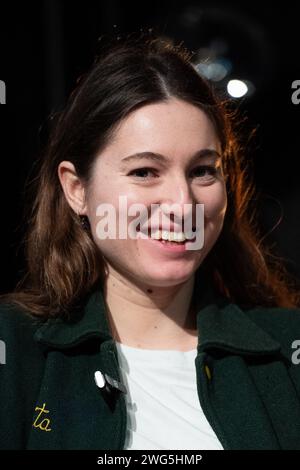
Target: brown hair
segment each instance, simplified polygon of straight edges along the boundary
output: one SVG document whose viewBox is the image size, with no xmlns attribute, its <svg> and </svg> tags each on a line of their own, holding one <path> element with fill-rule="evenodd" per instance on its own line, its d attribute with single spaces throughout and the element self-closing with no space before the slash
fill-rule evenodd
<svg viewBox="0 0 300 470">
<path fill-rule="evenodd" d="M 70 313 L 105 277 L 104 262 L 99 249 L 88 231 L 84 230 L 77 215 L 72 210 L 66 200 L 57 173 L 59 163 L 66 159 L 73 163 L 80 178 L 88 184 L 95 158 L 108 143 L 120 121 L 132 111 L 146 104 L 165 101 L 172 97 L 180 98 L 204 110 L 214 124 L 222 146 L 222 154 L 228 198 L 228 204 L 222 231 L 217 241 L 203 262 L 203 269 L 217 291 L 239 305 L 297 307 L 300 299 L 291 276 L 281 262 L 261 240 L 255 214 L 256 194 L 247 163 L 232 127 L 232 116 L 226 103 L 216 97 L 210 86 L 197 71 L 192 60 L 193 54 L 182 45 L 175 45 L 170 41 L 154 35 L 141 34 L 137 39 L 133 36 L 110 41 L 109 45 L 103 45 L 90 70 L 81 76 L 63 111 L 57 113 L 35 182 L 35 197 L 28 219 L 28 230 L 24 241 L 27 265 L 27 271 L 13 292 L 2 296 L 3 301 L 11 302 L 36 315 L 52 316 Z"/>
</svg>

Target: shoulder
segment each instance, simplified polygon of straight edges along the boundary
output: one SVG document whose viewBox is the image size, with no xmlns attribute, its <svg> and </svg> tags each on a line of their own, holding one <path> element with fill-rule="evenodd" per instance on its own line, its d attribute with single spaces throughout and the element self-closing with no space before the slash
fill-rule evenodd
<svg viewBox="0 0 300 470">
<path fill-rule="evenodd" d="M 28 312 L 12 304 L 4 303 L 0 303 L 0 337 L 2 350 L 5 350 L 7 361 L 14 359 L 14 364 L 17 355 L 22 355 L 32 359 L 30 356 L 38 356 L 41 352 L 39 346 L 34 339 L 35 332 L 43 323 L 43 319 L 36 318 Z"/>
<path fill-rule="evenodd" d="M 283 346 L 291 348 L 295 340 L 300 340 L 300 308 L 269 307 L 256 307 L 248 310 L 244 310 L 244 313 L 257 325 L 265 331 Z"/>
<path fill-rule="evenodd" d="M 244 311 L 253 321 L 257 322 L 263 326 L 274 329 L 281 328 L 279 329 L 285 328 L 290 329 L 291 325 L 298 326 L 300 325 L 300 308 L 269 307 L 262 307 L 258 306 Z"/>
<path fill-rule="evenodd" d="M 0 332 L 6 332 L 8 333 L 12 331 L 16 332 L 21 331 L 24 333 L 31 333 L 33 332 L 42 325 L 44 321 L 43 318 L 39 318 L 15 305 L 11 303 L 0 303 Z"/>
<path fill-rule="evenodd" d="M 30 314 L 11 304 L 0 303 L 0 402 L 6 406 L 0 407 L 0 433 L 2 437 L 0 444 L 0 449 L 20 449 L 25 447 L 31 427 L 34 408 L 38 397 L 46 361 L 44 353 L 40 346 L 35 340 L 34 336 L 43 321 L 35 318 Z"/>
</svg>

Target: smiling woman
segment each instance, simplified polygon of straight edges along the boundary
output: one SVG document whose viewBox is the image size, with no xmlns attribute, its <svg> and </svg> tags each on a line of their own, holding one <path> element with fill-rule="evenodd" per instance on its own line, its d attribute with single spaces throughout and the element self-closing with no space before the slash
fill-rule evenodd
<svg viewBox="0 0 300 470">
<path fill-rule="evenodd" d="M 111 271 L 111 267 L 123 276 L 127 271 L 143 292 L 145 286 L 156 287 L 153 297 L 163 295 L 173 296 L 179 286 L 186 282 L 191 282 L 193 275 L 219 236 L 223 223 L 227 201 L 225 183 L 221 166 L 217 173 L 216 158 L 220 144 L 212 122 L 201 109 L 182 100 L 170 98 L 166 101 L 145 105 L 131 112 L 129 116 L 123 119 L 111 142 L 97 156 L 92 165 L 90 178 L 87 192 L 76 175 L 74 164 L 66 160 L 59 164 L 59 174 L 66 198 L 75 213 L 87 214 L 91 227 L 92 236 L 106 261 L 111 274 L 106 277 L 107 290 L 111 294 L 115 289 L 109 289 L 110 283 L 115 283 L 117 293 L 122 289 L 122 278 Z M 167 226 L 166 216 L 158 222 L 163 233 L 169 231 L 177 233 L 182 231 L 181 222 L 184 217 L 193 219 L 196 204 L 205 204 L 204 248 L 200 250 L 188 250 L 189 246 L 176 247 L 169 244 L 153 243 L 153 238 L 98 239 L 96 232 L 98 207 L 103 203 L 117 209 L 122 196 L 127 197 L 127 205 L 121 212 L 117 211 L 117 220 L 127 221 L 126 211 L 136 204 L 142 204 L 147 209 L 156 204 L 164 208 L 169 204 L 172 209 L 172 227 Z M 136 343 L 138 338 L 144 337 L 143 345 L 148 344 L 147 335 L 160 347 L 168 342 L 168 337 L 176 333 L 178 326 L 170 319 L 169 325 L 165 325 L 166 331 L 160 326 L 162 338 L 159 342 L 153 338 L 151 332 L 136 331 L 136 339 L 128 339 L 130 330 L 133 336 L 132 324 L 125 322 L 124 327 L 128 333 L 123 335 L 127 342 Z M 137 329 L 141 315 L 138 301 L 136 307 L 130 307 L 132 317 L 135 309 L 137 319 L 133 322 Z M 145 222 L 153 229 L 154 215 L 151 210 L 151 217 L 144 216 Z M 215 174 L 200 174 L 207 166 L 215 170 Z M 135 174 L 140 170 L 152 172 L 147 178 Z M 150 158 L 152 163 L 152 168 L 143 168 Z M 152 154 L 146 153 L 145 149 L 151 149 Z M 131 153 L 136 155 L 122 158 Z M 174 251 L 178 256 L 171 256 Z"/>
<path fill-rule="evenodd" d="M 37 179 L 36 197 L 29 219 L 26 247 L 28 271 L 14 292 L 2 297 L 0 333 L 7 346 L 9 367 L 1 369 L 1 400 L 6 404 L 5 413 L 0 411 L 0 447 L 35 449 L 258 449 L 300 448 L 300 404 L 296 389 L 300 394 L 300 373 L 291 360 L 295 331 L 300 331 L 300 298 L 293 280 L 267 247 L 262 245 L 255 217 L 255 190 L 235 134 L 227 106 L 219 100 L 193 65 L 192 56 L 185 48 L 153 35 L 111 41 L 103 48 L 91 68 L 80 80 L 54 125 Z M 113 215 L 107 225 L 118 223 L 119 230 L 115 236 L 103 237 L 103 216 L 111 207 Z M 143 213 L 134 229 L 137 237 L 128 236 L 138 207 Z M 40 409 L 47 418 L 47 429 L 31 424 L 37 422 Z M 190 246 L 201 229 L 203 243 L 194 250 Z M 185 221 L 190 222 L 194 238 L 190 238 Z M 21 425 L 11 430 L 12 418 Z M 289 427 L 284 424 L 283 416 L 290 416 Z"/>
</svg>

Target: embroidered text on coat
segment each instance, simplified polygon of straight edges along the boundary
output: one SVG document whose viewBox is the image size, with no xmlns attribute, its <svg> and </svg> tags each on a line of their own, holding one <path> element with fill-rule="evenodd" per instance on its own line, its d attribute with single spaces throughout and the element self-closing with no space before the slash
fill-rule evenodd
<svg viewBox="0 0 300 470">
<path fill-rule="evenodd" d="M 47 432 L 51 431 L 51 428 L 49 427 L 50 423 L 50 419 L 46 418 L 41 418 L 42 414 L 45 413 L 46 415 L 50 411 L 45 409 L 46 403 L 44 403 L 42 408 L 37 406 L 35 409 L 35 411 L 39 411 L 38 415 L 35 420 L 33 424 L 33 427 L 41 429 L 42 431 L 46 431 Z M 41 419 L 39 422 L 40 417 Z"/>
</svg>

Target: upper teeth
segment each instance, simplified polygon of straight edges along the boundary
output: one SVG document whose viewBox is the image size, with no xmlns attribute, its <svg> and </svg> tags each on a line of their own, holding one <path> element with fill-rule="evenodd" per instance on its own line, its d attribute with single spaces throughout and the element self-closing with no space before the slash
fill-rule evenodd
<svg viewBox="0 0 300 470">
<path fill-rule="evenodd" d="M 151 233 L 151 238 L 154 238 L 158 240 L 161 239 L 168 241 L 182 242 L 186 240 L 185 234 L 182 232 L 171 232 L 164 230 L 156 230 L 152 235 Z"/>
</svg>

